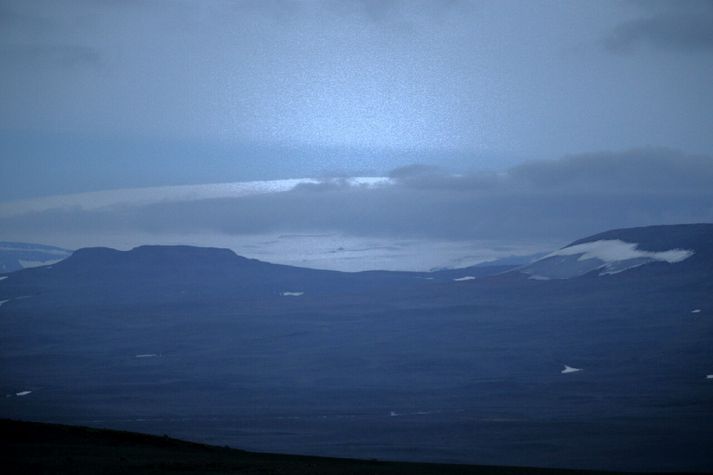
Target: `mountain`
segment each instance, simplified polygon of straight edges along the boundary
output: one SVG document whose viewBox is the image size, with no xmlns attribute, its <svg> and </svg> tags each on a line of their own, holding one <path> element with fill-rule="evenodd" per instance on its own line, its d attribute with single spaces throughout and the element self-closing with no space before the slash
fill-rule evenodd
<svg viewBox="0 0 713 475">
<path fill-rule="evenodd" d="M 4 291 L 5 299 L 30 295 L 41 295 L 43 299 L 80 300 L 84 303 L 130 303 L 135 304 L 195 302 L 207 303 L 229 301 L 251 302 L 300 296 L 308 300 L 325 296 L 375 296 L 398 289 L 424 285 L 419 273 L 377 272 L 349 273 L 311 269 L 269 263 L 236 255 L 233 251 L 226 249 L 183 246 L 141 246 L 127 252 L 106 248 L 86 248 L 75 251 L 69 258 L 50 266 L 22 270 L 8 275 L 0 292 Z"/>
<path fill-rule="evenodd" d="M 591 274 L 601 276 L 616 274 L 653 263 L 674 266 L 685 262 L 685 267 L 695 266 L 709 270 L 713 264 L 713 224 L 693 224 L 672 226 L 653 226 L 630 229 L 621 229 L 605 232 L 576 241 L 539 259 L 535 262 L 519 269 L 523 273 L 536 280 L 565 279 Z"/>
<path fill-rule="evenodd" d="M 170 246 L 144 246 L 128 251 L 95 248 L 80 250 L 55 265 L 15 271 L 0 281 L 0 411 L 0 417 L 76 424 L 158 434 L 258 451 L 397 460 L 639 471 L 713 471 L 713 402 L 713 226 L 683 225 L 609 231 L 571 243 L 566 252 L 541 259 L 553 268 L 592 260 L 597 266 L 548 280 L 530 279 L 532 266 L 486 275 L 392 272 L 343 273 L 277 265 L 240 257 L 228 250 Z"/>
<path fill-rule="evenodd" d="M 13 242 L 4 242 L 0 241 L 0 273 L 12 272 L 20 269 L 52 264 L 61 260 L 69 256 L 72 251 L 56 247 L 37 244 L 33 244 Z"/>
</svg>

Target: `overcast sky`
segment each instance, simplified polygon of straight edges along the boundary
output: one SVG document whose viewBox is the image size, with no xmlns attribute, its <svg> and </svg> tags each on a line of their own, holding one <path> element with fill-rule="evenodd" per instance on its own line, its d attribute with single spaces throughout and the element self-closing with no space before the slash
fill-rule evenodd
<svg viewBox="0 0 713 475">
<path fill-rule="evenodd" d="M 194 243 L 221 242 L 269 233 L 336 233 L 344 239 L 412 239 L 456 243 L 484 240 L 558 243 L 616 226 L 713 220 L 713 91 L 713 1 L 585 1 L 345 0 L 341 1 L 199 0 L 0 0 L 0 239 L 14 238 L 77 247 L 114 236 L 114 243 L 161 242 L 171 236 L 208 236 L 212 239 L 184 238 Z M 61 198 L 29 204 L 36 197 L 116 189 L 329 176 L 390 176 L 379 186 L 355 186 L 346 182 L 306 183 L 290 191 L 219 197 L 201 190 L 190 199 L 166 199 L 166 187 L 141 204 L 126 204 L 126 195 L 114 195 L 108 207 L 68 206 Z"/>
</svg>

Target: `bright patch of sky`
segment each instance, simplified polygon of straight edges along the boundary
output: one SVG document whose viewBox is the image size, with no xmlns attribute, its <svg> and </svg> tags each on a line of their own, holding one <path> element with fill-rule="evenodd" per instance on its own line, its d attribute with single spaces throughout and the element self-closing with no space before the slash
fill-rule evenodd
<svg viewBox="0 0 713 475">
<path fill-rule="evenodd" d="M 707 2 L 446 1 L 434 0 L 257 1 L 89 2 L 81 0 L 8 0 L 0 7 L 0 154 L 0 200 L 106 189 L 333 175 L 380 175 L 393 168 L 417 162 L 464 169 L 502 169 L 532 158 L 556 158 L 565 154 L 660 145 L 697 153 L 713 151 L 713 95 L 708 92 L 713 68 L 713 45 L 708 36 L 694 34 L 713 25 L 713 10 Z"/>
</svg>

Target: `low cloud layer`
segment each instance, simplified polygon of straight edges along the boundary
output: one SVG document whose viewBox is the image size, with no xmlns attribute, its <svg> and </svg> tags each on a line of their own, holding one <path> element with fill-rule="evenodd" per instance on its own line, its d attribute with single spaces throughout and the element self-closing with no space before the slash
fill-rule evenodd
<svg viewBox="0 0 713 475">
<path fill-rule="evenodd" d="M 612 228 L 656 224 L 713 221 L 713 157 L 688 155 L 670 150 L 653 149 L 573 156 L 551 161 L 532 161 L 515 167 L 504 173 L 478 173 L 453 176 L 435 168 L 414 166 L 394 170 L 389 178 L 369 184 L 340 179 L 299 183 L 288 191 L 215 195 L 171 196 L 167 193 L 154 195 L 152 199 L 133 203 L 119 199 L 102 207 L 91 206 L 92 195 L 87 195 L 85 206 L 75 197 L 72 206 L 61 206 L 62 200 L 45 200 L 42 207 L 27 207 L 27 203 L 5 203 L 0 220 L 3 237 L 46 242 L 48 236 L 74 234 L 85 239 L 89 236 L 124 236 L 126 242 L 132 242 L 131 236 L 149 236 L 153 242 L 162 242 L 162 236 L 184 236 L 187 243 L 202 235 L 242 236 L 296 233 L 323 233 L 387 240 L 410 239 L 458 242 L 484 240 L 495 242 L 564 242 Z M 15 206 L 26 211 L 8 212 Z"/>
<path fill-rule="evenodd" d="M 713 53 L 713 1 L 707 0 L 688 0 L 686 1 L 656 1 L 640 2 L 646 13 L 641 17 L 621 23 L 613 30 L 606 40 L 606 47 L 614 52 L 628 52 L 639 46 L 645 46 L 673 51 Z"/>
</svg>

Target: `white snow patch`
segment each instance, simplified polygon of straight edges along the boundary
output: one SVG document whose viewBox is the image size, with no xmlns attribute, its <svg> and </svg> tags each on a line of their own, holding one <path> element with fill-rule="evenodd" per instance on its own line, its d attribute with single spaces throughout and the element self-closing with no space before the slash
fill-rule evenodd
<svg viewBox="0 0 713 475">
<path fill-rule="evenodd" d="M 621 273 L 641 266 L 650 263 L 651 261 L 630 265 L 616 269 L 611 269 L 606 264 L 603 268 L 603 271 L 599 273 L 600 276 L 609 275 L 613 275 Z"/>
<path fill-rule="evenodd" d="M 15 395 L 19 397 L 22 397 L 30 394 L 33 391 L 26 390 L 25 391 L 17 392 Z"/>
<path fill-rule="evenodd" d="M 532 280 L 545 281 L 550 280 L 552 279 L 548 277 L 535 274 L 530 274 L 532 275 L 529 275 L 528 279 Z"/>
<path fill-rule="evenodd" d="M 38 267 L 46 265 L 51 265 L 59 262 L 64 259 L 57 259 L 42 261 L 38 261 L 24 260 L 20 259 L 18 261 L 23 268 L 31 268 Z"/>
<path fill-rule="evenodd" d="M 11 300 L 8 299 L 4 300 L 0 300 L 0 307 L 4 304 L 10 301 Z"/>
<path fill-rule="evenodd" d="M 283 296 L 301 296 L 305 293 L 301 291 L 285 291 L 280 293 Z"/>
<path fill-rule="evenodd" d="M 572 373 L 582 371 L 582 369 L 581 368 L 577 368 L 571 367 L 567 365 L 564 365 L 564 369 L 560 372 L 563 374 L 565 374 Z"/>
<path fill-rule="evenodd" d="M 580 244 L 564 248 L 556 251 L 544 257 L 577 255 L 581 254 L 578 260 L 581 261 L 589 259 L 598 259 L 608 263 L 632 259 L 648 258 L 657 261 L 672 263 L 678 263 L 692 256 L 695 251 L 680 249 L 674 249 L 658 252 L 644 251 L 638 249 L 638 244 L 625 242 L 620 240 L 599 240 Z"/>
<path fill-rule="evenodd" d="M 0 281 L 1 281 L 8 278 L 8 276 L 0 276 Z"/>
<path fill-rule="evenodd" d="M 156 354 L 138 354 L 134 356 L 137 358 L 148 358 L 157 357 L 160 355 Z"/>
<path fill-rule="evenodd" d="M 708 374 L 710 375 L 706 375 L 706 379 L 713 379 L 713 374 Z"/>
<path fill-rule="evenodd" d="M 68 256 L 72 253 L 69 251 L 58 249 L 29 248 L 18 247 L 0 246 L 0 251 L 11 252 L 34 252 L 46 254 L 51 254 L 61 256 Z"/>
<path fill-rule="evenodd" d="M 465 277 L 455 278 L 454 277 L 453 281 L 457 282 L 473 280 L 477 279 L 473 276 L 463 276 Z"/>
<path fill-rule="evenodd" d="M 390 411 L 389 416 L 392 417 L 404 416 L 423 415 L 428 415 L 436 413 L 441 411 L 434 411 L 418 410 L 420 411 L 406 412 L 401 412 L 401 413 L 394 411 Z"/>
<path fill-rule="evenodd" d="M 691 311 L 692 314 L 696 314 L 701 313 L 701 309 L 695 309 Z"/>
</svg>

